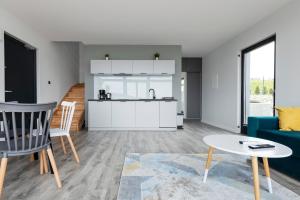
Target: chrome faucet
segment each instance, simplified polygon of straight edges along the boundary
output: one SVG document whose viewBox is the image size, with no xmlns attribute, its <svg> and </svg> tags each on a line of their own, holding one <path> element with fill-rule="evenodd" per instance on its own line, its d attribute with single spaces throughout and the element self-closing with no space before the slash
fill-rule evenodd
<svg viewBox="0 0 300 200">
<path fill-rule="evenodd" d="M 154 100 L 155 98 L 156 100 L 155 90 L 151 88 L 150 90 L 149 88 L 149 94 L 152 90 L 152 95 L 154 96 L 152 96 Z"/>
</svg>

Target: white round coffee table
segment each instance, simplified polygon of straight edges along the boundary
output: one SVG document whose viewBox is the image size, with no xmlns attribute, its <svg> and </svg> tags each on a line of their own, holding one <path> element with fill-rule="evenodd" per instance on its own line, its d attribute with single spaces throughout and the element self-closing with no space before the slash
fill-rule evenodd
<svg viewBox="0 0 300 200">
<path fill-rule="evenodd" d="M 208 172 L 212 159 L 213 150 L 216 149 L 235 154 L 237 154 L 252 157 L 253 180 L 254 184 L 255 200 L 260 200 L 259 180 L 258 171 L 258 157 L 263 158 L 263 162 L 266 175 L 268 182 L 269 193 L 272 193 L 272 188 L 269 167 L 268 158 L 280 158 L 287 157 L 292 155 L 292 150 L 288 147 L 284 145 L 271 141 L 257 138 L 244 136 L 234 135 L 210 135 L 203 138 L 204 143 L 209 146 L 207 162 L 206 161 L 205 172 L 203 182 L 205 183 L 207 178 Z M 275 146 L 275 148 L 269 149 L 252 150 L 248 146 L 252 144 L 270 144 Z M 244 144 L 239 144 L 241 140 Z"/>
</svg>

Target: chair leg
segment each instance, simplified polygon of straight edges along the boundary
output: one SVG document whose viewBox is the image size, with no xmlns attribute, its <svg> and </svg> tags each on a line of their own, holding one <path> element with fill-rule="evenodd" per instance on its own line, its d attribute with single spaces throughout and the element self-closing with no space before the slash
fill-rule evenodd
<svg viewBox="0 0 300 200">
<path fill-rule="evenodd" d="M 72 133 L 72 137 L 70 138 L 72 138 L 74 147 L 76 148 L 77 142 L 77 135 L 74 131 L 74 133 Z"/>
<path fill-rule="evenodd" d="M 54 173 L 55 178 L 58 188 L 61 188 L 62 186 L 59 174 L 53 154 L 51 148 L 48 148 L 47 151 L 50 162 Z"/>
<path fill-rule="evenodd" d="M 44 156 L 41 150 L 40 155 L 40 175 L 43 175 L 44 173 L 44 161 L 43 163 L 44 157 L 43 159 Z"/>
<path fill-rule="evenodd" d="M 48 167 L 47 158 L 45 150 L 42 150 L 43 160 L 44 172 L 47 173 L 48 173 Z"/>
<path fill-rule="evenodd" d="M 67 137 L 69 142 L 74 155 L 76 162 L 79 163 L 80 162 L 79 157 L 77 153 L 71 138 L 69 134 Z"/>
<path fill-rule="evenodd" d="M 0 174 L 0 197 L 2 196 L 3 190 L 4 181 L 5 177 L 6 171 L 7 166 L 8 158 L 5 157 L 1 159 Z"/>
<path fill-rule="evenodd" d="M 64 154 L 66 155 L 67 154 L 66 149 L 63 138 L 63 136 L 60 136 L 61 143 L 63 150 Z"/>
<path fill-rule="evenodd" d="M 30 161 L 34 161 L 34 154 L 31 154 L 30 157 Z"/>
</svg>

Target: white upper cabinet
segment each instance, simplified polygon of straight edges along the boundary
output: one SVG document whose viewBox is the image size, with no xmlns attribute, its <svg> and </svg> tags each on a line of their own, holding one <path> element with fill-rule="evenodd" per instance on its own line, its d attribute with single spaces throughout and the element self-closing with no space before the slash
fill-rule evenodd
<svg viewBox="0 0 300 200">
<path fill-rule="evenodd" d="M 110 60 L 92 60 L 90 61 L 91 67 L 91 73 L 94 74 L 111 74 L 112 72 L 112 61 Z"/>
<path fill-rule="evenodd" d="M 153 60 L 134 60 L 133 63 L 133 74 L 153 74 Z"/>
<path fill-rule="evenodd" d="M 133 61 L 131 60 L 112 60 L 112 74 L 132 74 L 133 66 Z"/>
<path fill-rule="evenodd" d="M 175 74 L 175 60 L 154 60 L 154 74 Z"/>
<path fill-rule="evenodd" d="M 168 74 L 171 75 L 175 74 L 175 60 L 91 60 L 91 73 L 94 74 L 134 74 L 139 75 L 137 74 L 144 75 L 149 74 L 149 75 L 153 74 L 160 75 Z"/>
</svg>

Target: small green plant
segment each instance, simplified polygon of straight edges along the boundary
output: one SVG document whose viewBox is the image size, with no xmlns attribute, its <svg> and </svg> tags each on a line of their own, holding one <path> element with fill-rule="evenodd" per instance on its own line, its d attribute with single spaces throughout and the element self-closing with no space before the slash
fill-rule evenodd
<svg viewBox="0 0 300 200">
<path fill-rule="evenodd" d="M 160 55 L 160 54 L 156 52 L 154 55 L 154 57 L 157 61 L 159 59 Z"/>
<path fill-rule="evenodd" d="M 254 90 L 255 95 L 259 95 L 260 94 L 260 90 L 259 86 L 256 86 L 255 91 Z"/>
<path fill-rule="evenodd" d="M 264 86 L 263 89 L 263 93 L 264 95 L 268 94 L 268 91 L 266 86 Z"/>
</svg>

